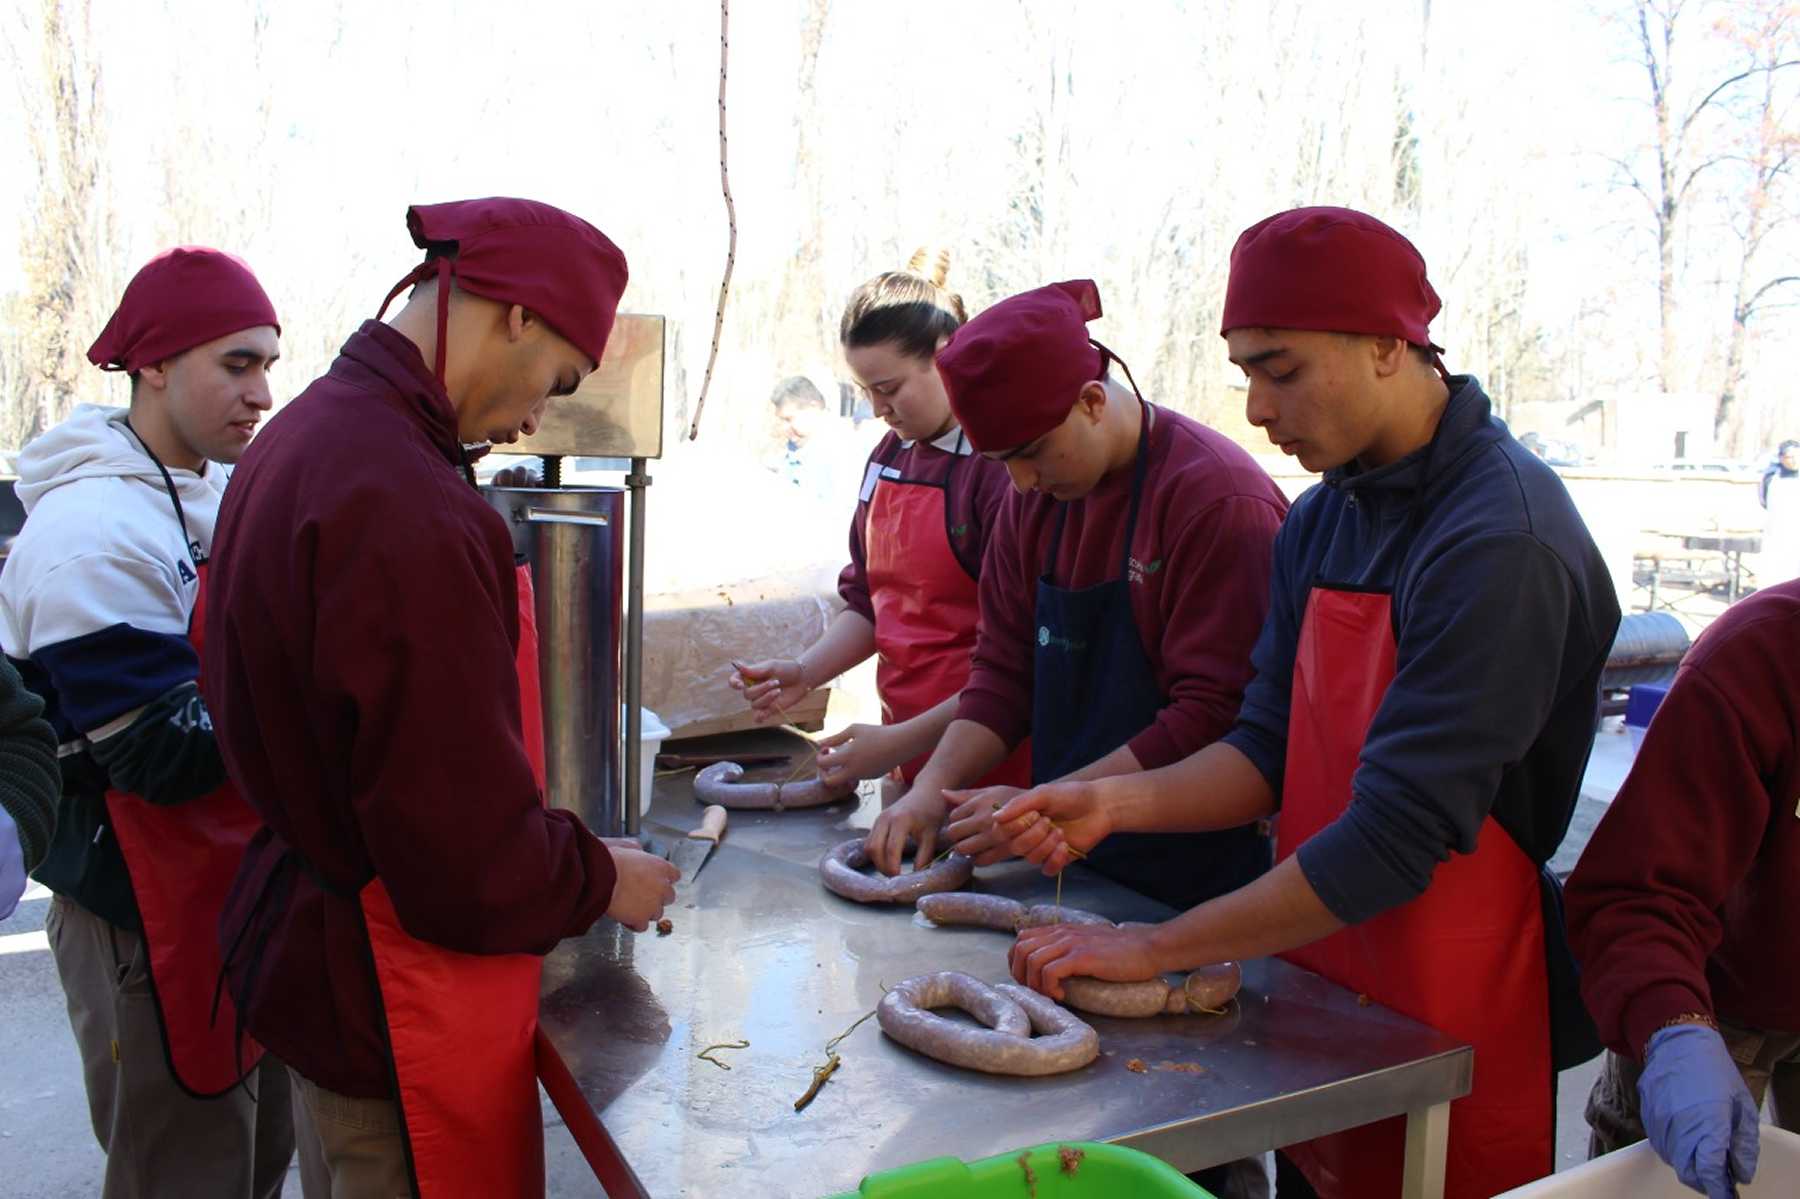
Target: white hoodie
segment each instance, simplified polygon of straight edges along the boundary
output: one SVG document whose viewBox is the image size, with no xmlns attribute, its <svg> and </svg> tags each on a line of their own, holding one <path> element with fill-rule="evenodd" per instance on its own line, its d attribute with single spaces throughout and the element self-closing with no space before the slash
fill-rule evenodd
<svg viewBox="0 0 1800 1199">
<path fill-rule="evenodd" d="M 170 467 L 192 545 L 185 544 L 176 510 L 158 466 L 125 425 L 126 409 L 83 405 L 66 420 L 27 445 L 19 458 L 17 492 L 28 516 L 0 575 L 0 649 L 15 660 L 31 659 L 52 672 L 56 646 L 122 624 L 138 632 L 185 640 L 199 589 L 195 566 L 208 553 L 228 472 L 209 461 L 201 473 Z M 120 681 L 121 690 L 153 689 L 151 694 L 118 696 L 121 712 L 153 700 L 169 680 Z"/>
</svg>

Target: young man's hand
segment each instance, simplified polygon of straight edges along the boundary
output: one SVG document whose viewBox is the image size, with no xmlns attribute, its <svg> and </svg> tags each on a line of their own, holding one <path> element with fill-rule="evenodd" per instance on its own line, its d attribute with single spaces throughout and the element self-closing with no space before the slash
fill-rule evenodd
<svg viewBox="0 0 1800 1199">
<path fill-rule="evenodd" d="M 1095 847 L 1113 831 L 1108 812 L 1092 782 L 1066 781 L 1044 784 L 1013 797 L 994 816 L 997 832 L 1005 839 L 1010 852 L 1042 867 L 1046 875 L 1056 875 Z"/>
<path fill-rule="evenodd" d="M 624 848 L 610 838 L 608 844 L 616 873 L 616 879 L 611 903 L 605 915 L 636 932 L 645 932 L 652 922 L 660 918 L 666 906 L 675 900 L 675 884 L 680 878 L 680 871 L 666 859 L 638 848 Z"/>
<path fill-rule="evenodd" d="M 922 789 L 916 785 L 903 798 L 881 813 L 865 842 L 865 849 L 872 863 L 886 875 L 894 876 L 900 873 L 908 840 L 915 842 L 914 871 L 925 869 L 933 862 L 937 848 L 938 832 L 947 812 L 942 792 L 934 788 Z"/>
<path fill-rule="evenodd" d="M 958 852 L 972 858 L 977 866 L 994 864 L 1015 856 L 1006 837 L 997 828 L 995 817 L 998 810 L 1022 790 L 1009 786 L 992 786 L 972 791 L 947 790 L 943 793 L 948 804 L 952 805 L 945 834 Z"/>
</svg>

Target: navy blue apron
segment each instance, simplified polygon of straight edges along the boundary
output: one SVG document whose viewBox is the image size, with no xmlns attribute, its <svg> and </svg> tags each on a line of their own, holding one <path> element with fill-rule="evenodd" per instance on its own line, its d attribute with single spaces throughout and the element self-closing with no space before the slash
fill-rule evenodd
<svg viewBox="0 0 1800 1199">
<path fill-rule="evenodd" d="M 1118 577 L 1083 589 L 1062 588 L 1053 584 L 1068 505 L 1060 503 L 1046 564 L 1036 588 L 1036 636 L 1032 736 L 1032 782 L 1049 782 L 1100 760 L 1149 726 L 1167 702 L 1134 622 L 1128 583 L 1129 558 L 1148 464 L 1149 405 L 1140 401 L 1143 415 Z M 1185 909 L 1249 883 L 1270 869 L 1270 843 L 1251 826 L 1211 833 L 1121 833 L 1110 836 L 1087 855 L 1086 864 L 1119 883 L 1176 908 Z"/>
</svg>

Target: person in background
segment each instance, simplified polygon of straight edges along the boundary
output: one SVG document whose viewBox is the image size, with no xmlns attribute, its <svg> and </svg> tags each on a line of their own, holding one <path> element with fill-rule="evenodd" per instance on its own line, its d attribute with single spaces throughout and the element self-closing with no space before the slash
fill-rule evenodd
<svg viewBox="0 0 1800 1199">
<path fill-rule="evenodd" d="M 1762 507 L 1768 509 L 1771 488 L 1776 482 L 1786 480 L 1800 480 L 1800 441 L 1786 440 L 1780 444 L 1775 457 L 1762 473 L 1759 488 L 1759 500 Z"/>
<path fill-rule="evenodd" d="M 951 721 L 975 642 L 981 565 L 1009 484 L 1004 466 L 974 452 L 954 415 L 933 359 L 967 317 L 961 298 L 946 288 L 949 256 L 918 251 L 904 270 L 885 272 L 856 288 L 840 320 L 840 338 L 848 367 L 888 431 L 867 459 L 849 531 L 850 562 L 841 572 L 838 589 L 844 605 L 819 640 L 795 657 L 743 664 L 731 677 L 731 686 L 744 692 L 759 722 L 778 720 L 813 690 L 876 653 L 881 725 L 854 724 L 819 743 L 818 774 L 829 786 L 842 787 L 897 771 L 901 783 L 909 785 Z M 1022 786 L 1028 779 L 1028 750 L 1024 746 L 984 781 Z"/>
<path fill-rule="evenodd" d="M 1724 1199 L 1755 1176 L 1759 1143 L 1759 1110 L 1766 1095 L 1776 1125 L 1800 1132 L 1800 910 L 1800 744 L 1800 579 L 1763 588 L 1720 615 L 1690 649 L 1648 730 L 1628 776 L 1580 857 L 1566 890 L 1570 935 L 1582 968 L 1582 993 L 1609 1052 L 1587 1102 L 1591 1156 L 1646 1138 L 1689 1188 Z"/>
<path fill-rule="evenodd" d="M 853 485 L 854 460 L 864 455 L 870 443 L 862 439 L 851 419 L 830 405 L 813 379 L 801 373 L 784 378 L 772 391 L 769 410 L 770 430 L 764 464 L 804 505 L 836 503 Z"/>
<path fill-rule="evenodd" d="M 507 522 L 476 492 L 466 446 L 534 432 L 551 398 L 570 395 L 598 365 L 627 279 L 624 255 L 599 230 L 562 210 L 526 200 L 493 198 L 410 208 L 406 225 L 425 258 L 388 295 L 414 290 L 390 324 L 372 319 L 351 336 L 330 369 L 280 413 L 246 453 L 223 503 L 215 546 L 216 598 L 206 611 L 204 664 L 226 763 L 266 825 L 248 847 L 220 924 L 231 992 L 251 1032 L 288 1062 L 296 1091 L 302 1183 L 307 1197 L 542 1194 L 545 1163 L 534 1051 L 542 955 L 607 915 L 640 932 L 673 900 L 677 868 L 625 841 L 602 842 L 571 812 L 545 807 L 529 575 L 516 568 Z"/>
<path fill-rule="evenodd" d="M 782 463 L 788 474 L 797 474 L 802 464 L 801 453 L 830 417 L 822 394 L 811 380 L 803 376 L 792 376 L 782 381 L 773 392 L 771 400 L 776 440 L 783 455 Z"/>
<path fill-rule="evenodd" d="M 295 1143 L 290 1091 L 283 1065 L 240 1037 L 234 1009 L 217 1001 L 219 916 L 239 860 L 259 822 L 227 779 L 215 733 L 216 693 L 200 669 L 202 615 L 213 594 L 210 552 L 228 464 L 238 461 L 272 400 L 268 373 L 279 355 L 279 324 L 271 302 L 247 265 L 218 250 L 184 246 L 155 257 L 134 276 L 87 356 L 97 367 L 130 375 L 129 408 L 83 406 L 23 449 L 17 491 L 29 514 L 0 576 L 0 642 L 30 689 L 40 694 L 61 746 L 64 781 L 53 842 L 35 877 L 55 894 L 45 924 L 81 1056 L 93 1128 L 106 1154 L 104 1197 L 181 1194 L 268 1199 L 280 1192 Z"/>
<path fill-rule="evenodd" d="M 1800 575 L 1800 442 L 1788 440 L 1781 443 L 1775 460 L 1763 473 L 1759 488 L 1759 499 L 1765 511 L 1763 539 L 1759 559 L 1764 582 L 1776 582 Z"/>
<path fill-rule="evenodd" d="M 50 844 L 61 783 L 56 754 L 57 746 L 54 730 L 42 717 L 44 702 L 25 688 L 12 662 L 0 657 L 0 921 L 13 915 L 31 873 L 42 861 Z"/>
<path fill-rule="evenodd" d="M 1474 1091 L 1451 1105 L 1446 1184 L 1449 1199 L 1481 1199 L 1549 1173 L 1553 1166 L 1556 1071 L 1597 1053 L 1574 986 L 1554 877 L 1543 868 L 1570 824 L 1597 717 L 1599 679 L 1620 618 L 1606 566 L 1557 475 L 1510 436 L 1474 377 L 1448 375 L 1427 327 L 1440 308 L 1421 254 L 1397 231 L 1361 212 L 1321 206 L 1277 214 L 1245 230 L 1233 249 L 1220 333 L 1247 382 L 1246 417 L 1283 451 L 1326 477 L 1297 500 L 1276 539 L 1270 604 L 1237 723 L 1221 739 L 1161 770 L 1045 786 L 1012 800 L 997 816 L 1014 849 L 1053 873 L 1118 832 L 1167 833 L 1235 827 L 1278 812 L 1276 867 L 1255 882 L 1154 927 L 1047 927 L 1020 932 L 1010 958 L 1015 976 L 1056 999 L 1071 974 L 1129 981 L 1218 962 L 1276 954 L 1476 1048 Z M 1277 1155 L 1279 1193 L 1361 1199 L 1399 1194 L 1405 1148 L 1401 1119 L 1288 1146 Z"/>
</svg>

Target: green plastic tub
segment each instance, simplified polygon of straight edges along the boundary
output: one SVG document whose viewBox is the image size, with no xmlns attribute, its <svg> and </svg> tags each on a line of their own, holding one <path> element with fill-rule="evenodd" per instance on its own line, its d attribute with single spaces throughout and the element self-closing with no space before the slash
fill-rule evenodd
<svg viewBox="0 0 1800 1199">
<path fill-rule="evenodd" d="M 1163 1161 L 1131 1149 L 1102 1143 L 1068 1142 L 1048 1144 L 968 1163 L 949 1157 L 937 1158 L 865 1177 L 859 1189 L 829 1199 L 1030 1199 L 1035 1192 L 1036 1199 L 1096 1199 L 1113 1196 L 1128 1196 L 1132 1199 L 1214 1199 L 1209 1193 Z M 1063 1170 L 1063 1149 L 1080 1153 L 1072 1174 Z"/>
</svg>

